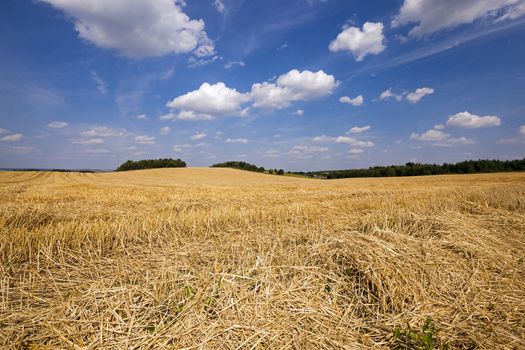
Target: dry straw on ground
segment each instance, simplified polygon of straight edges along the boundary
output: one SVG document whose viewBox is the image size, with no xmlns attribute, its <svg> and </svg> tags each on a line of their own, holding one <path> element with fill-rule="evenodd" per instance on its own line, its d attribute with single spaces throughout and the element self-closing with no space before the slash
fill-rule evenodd
<svg viewBox="0 0 525 350">
<path fill-rule="evenodd" d="M 100 174 L 0 172 L 0 347 L 7 349 L 163 349 L 332 349 L 404 348 L 525 349 L 525 173 L 403 178 L 354 179 L 327 181 L 274 176 L 224 169 L 172 169 Z"/>
</svg>

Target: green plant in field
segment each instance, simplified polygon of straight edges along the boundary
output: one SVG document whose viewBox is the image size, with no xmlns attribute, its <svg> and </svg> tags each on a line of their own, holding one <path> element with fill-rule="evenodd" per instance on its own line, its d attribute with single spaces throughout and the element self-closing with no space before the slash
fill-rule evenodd
<svg viewBox="0 0 525 350">
<path fill-rule="evenodd" d="M 391 347 L 393 349 L 409 349 L 432 350 L 438 349 L 439 350 L 448 350 L 449 348 L 448 344 L 441 341 L 438 335 L 439 330 L 436 327 L 431 317 L 428 317 L 424 323 L 421 330 L 413 329 L 408 323 L 406 329 L 400 329 L 398 328 L 394 329 L 394 341 Z"/>
</svg>

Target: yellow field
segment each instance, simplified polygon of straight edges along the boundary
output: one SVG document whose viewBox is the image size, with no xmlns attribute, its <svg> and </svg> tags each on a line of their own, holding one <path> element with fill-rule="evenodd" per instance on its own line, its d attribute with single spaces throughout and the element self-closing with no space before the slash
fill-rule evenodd
<svg viewBox="0 0 525 350">
<path fill-rule="evenodd" d="M 227 169 L 188 168 L 97 174 L 18 172 L 0 172 L 0 348 L 28 349 L 161 349 L 165 348 L 228 349 L 419 348 L 446 347 L 464 349 L 525 349 L 525 177 L 524 173 L 400 178 L 355 179 L 325 181 L 259 174 Z M 426 332 L 421 329 L 428 318 Z"/>
</svg>

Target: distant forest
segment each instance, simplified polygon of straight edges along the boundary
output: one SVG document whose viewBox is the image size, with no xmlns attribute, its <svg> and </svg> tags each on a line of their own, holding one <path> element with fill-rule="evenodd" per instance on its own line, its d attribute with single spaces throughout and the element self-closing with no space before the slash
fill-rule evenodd
<svg viewBox="0 0 525 350">
<path fill-rule="evenodd" d="M 250 171 L 265 173 L 280 175 L 284 175 L 284 169 L 266 169 L 263 167 L 259 167 L 253 164 L 241 161 L 226 161 L 228 162 L 217 163 L 212 165 L 211 167 L 224 167 Z"/>
<path fill-rule="evenodd" d="M 259 172 L 265 172 L 265 168 L 263 167 L 258 167 L 255 165 L 246 162 L 240 161 L 226 161 L 228 162 L 217 163 L 212 165 L 211 167 L 221 167 L 232 168 L 250 171 Z"/>
<path fill-rule="evenodd" d="M 500 172 L 525 171 L 525 159 L 519 160 L 471 160 L 459 162 L 454 164 L 444 163 L 440 165 L 436 164 L 426 164 L 409 162 L 404 165 L 378 166 L 370 167 L 366 169 L 337 170 L 306 172 L 292 172 L 294 174 L 312 177 L 332 179 L 343 178 L 368 177 L 383 177 L 406 176 L 434 175 L 443 174 L 462 174 L 483 173 Z"/>
<path fill-rule="evenodd" d="M 119 166 L 116 170 L 117 171 L 139 170 L 143 169 L 164 168 L 171 168 L 186 167 L 186 163 L 180 159 L 165 158 L 163 159 L 157 159 L 145 160 L 133 161 L 129 160 Z"/>
</svg>

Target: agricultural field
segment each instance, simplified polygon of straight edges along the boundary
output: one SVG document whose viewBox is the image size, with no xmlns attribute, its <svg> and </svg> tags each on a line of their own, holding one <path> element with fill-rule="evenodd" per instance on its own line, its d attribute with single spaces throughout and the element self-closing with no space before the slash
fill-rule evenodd
<svg viewBox="0 0 525 350">
<path fill-rule="evenodd" d="M 0 172 L 0 349 L 14 349 L 346 349 L 525 349 L 525 173 L 362 179 L 319 180 L 261 174 L 223 168 L 180 168 L 107 173 Z"/>
</svg>

